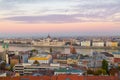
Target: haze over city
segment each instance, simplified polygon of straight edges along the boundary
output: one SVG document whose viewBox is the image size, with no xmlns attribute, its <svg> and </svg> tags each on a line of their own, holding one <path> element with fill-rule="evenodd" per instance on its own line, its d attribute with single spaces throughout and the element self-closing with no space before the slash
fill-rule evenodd
<svg viewBox="0 0 120 80">
<path fill-rule="evenodd" d="M 69 35 L 77 36 L 82 35 L 93 36 L 116 35 L 118 36 L 120 33 L 120 0 L 9 0 L 0 0 L 0 35 L 1 37 L 16 36 L 36 36 L 43 35 L 51 34 L 54 36 L 71 36 Z"/>
<path fill-rule="evenodd" d="M 120 80 L 120 0 L 0 0 L 0 80 Z"/>
</svg>

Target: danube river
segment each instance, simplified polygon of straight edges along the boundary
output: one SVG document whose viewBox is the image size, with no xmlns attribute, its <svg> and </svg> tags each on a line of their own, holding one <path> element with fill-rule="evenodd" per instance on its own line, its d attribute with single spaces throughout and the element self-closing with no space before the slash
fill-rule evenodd
<svg viewBox="0 0 120 80">
<path fill-rule="evenodd" d="M 86 48 L 88 49 L 78 48 L 76 49 L 77 53 L 82 54 L 88 55 L 86 54 L 91 55 L 93 51 L 102 52 L 106 52 L 104 51 L 112 53 L 113 52 L 120 52 L 120 49 L 103 49 L 105 48 L 99 49 L 100 48 L 96 49 L 90 49 Z M 12 51 L 25 51 L 29 50 L 36 49 L 40 51 L 49 51 L 49 50 L 48 46 L 47 48 L 43 47 L 45 48 L 35 47 L 30 47 L 29 45 L 29 47 L 15 46 L 9 46 L 9 50 Z M 70 51 L 71 50 L 67 47 L 65 48 L 53 48 L 53 50 L 60 51 L 63 53 L 69 53 Z M 4 51 L 3 50 L 2 46 L 0 44 L 0 52 Z"/>
</svg>

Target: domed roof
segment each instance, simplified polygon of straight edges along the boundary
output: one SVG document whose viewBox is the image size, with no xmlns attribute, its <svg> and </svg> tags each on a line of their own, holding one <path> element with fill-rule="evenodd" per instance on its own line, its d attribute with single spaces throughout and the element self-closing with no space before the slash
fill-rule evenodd
<svg viewBox="0 0 120 80">
<path fill-rule="evenodd" d="M 49 34 L 48 34 L 47 38 L 51 38 Z"/>
</svg>

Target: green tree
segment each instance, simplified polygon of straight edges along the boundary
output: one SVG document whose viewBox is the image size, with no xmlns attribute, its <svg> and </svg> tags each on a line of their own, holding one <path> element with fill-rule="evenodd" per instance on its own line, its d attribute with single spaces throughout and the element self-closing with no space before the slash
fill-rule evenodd
<svg viewBox="0 0 120 80">
<path fill-rule="evenodd" d="M 102 75 L 106 75 L 107 74 L 106 70 L 102 69 L 101 68 L 102 74 Z"/>
<path fill-rule="evenodd" d="M 31 52 L 35 52 L 38 53 L 38 50 L 34 49 L 32 49 Z"/>
<path fill-rule="evenodd" d="M 106 75 L 107 74 L 105 70 L 103 69 L 98 69 L 100 70 L 96 70 L 94 73 L 94 75 Z"/>
<path fill-rule="evenodd" d="M 105 58 L 102 62 L 102 69 L 104 69 L 107 73 L 108 71 L 108 61 L 105 60 Z"/>
<path fill-rule="evenodd" d="M 95 72 L 93 70 L 89 69 L 87 70 L 87 74 L 93 74 Z"/>
<path fill-rule="evenodd" d="M 96 70 L 95 72 L 94 70 L 94 75 L 101 75 L 102 72 L 100 70 Z"/>
<path fill-rule="evenodd" d="M 11 64 L 10 67 L 10 69 L 8 70 L 13 71 L 14 64 Z"/>
<path fill-rule="evenodd" d="M 53 50 L 51 49 L 53 48 L 50 48 L 50 52 L 51 54 Z"/>
</svg>

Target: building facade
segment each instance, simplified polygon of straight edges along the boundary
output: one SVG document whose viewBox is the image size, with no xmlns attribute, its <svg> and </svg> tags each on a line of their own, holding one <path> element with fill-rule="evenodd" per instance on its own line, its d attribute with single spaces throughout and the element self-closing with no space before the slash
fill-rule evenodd
<svg viewBox="0 0 120 80">
<path fill-rule="evenodd" d="M 91 45 L 91 41 L 82 41 L 81 44 L 81 46 L 90 47 Z"/>
<path fill-rule="evenodd" d="M 52 39 L 48 34 L 48 37 L 44 39 L 41 39 L 37 41 L 33 40 L 32 42 L 33 46 L 64 46 L 65 45 L 65 41 L 64 40 Z"/>
<path fill-rule="evenodd" d="M 105 43 L 102 41 L 93 41 L 92 44 L 93 47 L 104 47 Z"/>
<path fill-rule="evenodd" d="M 118 42 L 107 41 L 106 44 L 107 47 L 118 47 Z"/>
<path fill-rule="evenodd" d="M 48 55 L 41 54 L 39 55 L 38 55 L 34 57 L 32 57 L 28 59 L 28 63 L 34 64 L 33 63 L 36 61 L 40 63 L 38 64 L 46 63 L 44 64 L 49 64 L 51 62 L 52 58 L 52 56 L 48 54 Z"/>
</svg>

